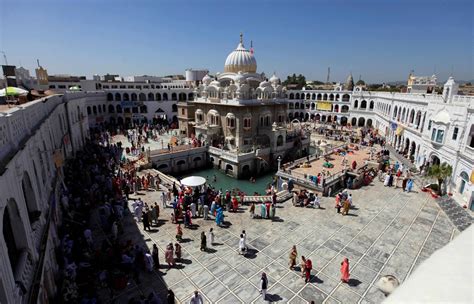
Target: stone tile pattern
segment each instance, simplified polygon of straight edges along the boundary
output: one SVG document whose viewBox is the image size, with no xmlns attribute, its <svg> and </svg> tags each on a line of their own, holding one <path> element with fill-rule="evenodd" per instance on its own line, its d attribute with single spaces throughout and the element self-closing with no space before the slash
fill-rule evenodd
<svg viewBox="0 0 474 304">
<path fill-rule="evenodd" d="M 199 290 L 207 303 L 263 303 L 259 290 L 259 279 L 262 272 L 266 272 L 269 280 L 269 285 L 267 301 L 277 302 L 306 303 L 313 300 L 317 303 L 380 303 L 384 297 L 373 284 L 382 276 L 388 274 L 395 275 L 402 283 L 418 265 L 435 251 L 447 244 L 458 231 L 433 199 L 420 191 L 407 194 L 398 189 L 386 188 L 376 180 L 373 185 L 351 192 L 356 209 L 352 209 L 349 216 L 342 216 L 335 211 L 333 198 L 322 198 L 322 209 L 301 208 L 293 207 L 289 201 L 281 204 L 276 213 L 279 218 L 274 221 L 258 219 L 250 219 L 247 206 L 240 207 L 239 213 L 226 213 L 225 221 L 230 223 L 229 228 L 218 228 L 212 220 L 194 219 L 192 223 L 199 226 L 196 230 L 184 229 L 183 260 L 179 267 L 167 271 L 167 267 L 162 265 L 160 271 L 145 275 L 140 284 L 132 284 L 121 294 L 114 296 L 118 303 L 126 303 L 131 296 L 147 295 L 151 289 L 164 296 L 167 288 L 172 288 L 179 302 L 187 303 L 194 290 Z M 160 249 L 160 262 L 164 265 L 164 249 L 167 243 L 175 241 L 176 226 L 169 222 L 170 208 L 160 213 L 162 224 L 151 232 L 144 232 L 141 224 L 129 219 L 130 228 L 125 227 L 125 234 L 122 239 L 143 239 L 150 249 L 155 242 Z M 297 246 L 299 262 L 302 254 L 313 261 L 312 281 L 306 285 L 299 272 L 288 268 L 288 255 L 292 244 Z M 200 252 L 200 231 L 209 231 L 210 226 L 214 228 L 216 243 L 209 252 Z M 350 259 L 351 285 L 340 283 L 340 264 L 345 256 Z M 252 254 L 246 257 L 237 254 L 239 235 L 243 228 L 247 233 L 247 242 Z M 143 196 L 145 202 L 159 201 L 160 192 L 149 192 Z"/>
<path fill-rule="evenodd" d="M 446 196 L 437 199 L 436 202 L 447 215 L 451 221 L 456 227 L 459 231 L 463 231 L 469 227 L 473 223 L 473 219 L 469 211 L 463 208 L 451 197 Z M 414 165 L 405 158 L 399 154 L 391 147 L 387 145 L 388 150 L 390 150 L 391 156 L 396 158 L 400 162 L 407 168 L 416 169 Z M 414 176 L 414 180 L 416 184 L 421 187 L 427 184 L 427 183 L 423 181 L 422 177 L 416 174 Z"/>
</svg>

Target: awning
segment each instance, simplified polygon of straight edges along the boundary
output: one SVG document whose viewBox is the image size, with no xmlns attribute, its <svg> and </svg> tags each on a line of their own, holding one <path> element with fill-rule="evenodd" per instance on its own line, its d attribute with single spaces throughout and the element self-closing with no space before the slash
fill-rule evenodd
<svg viewBox="0 0 474 304">
<path fill-rule="evenodd" d="M 200 186 L 205 184 L 206 183 L 206 179 L 202 177 L 198 176 L 191 176 L 185 178 L 180 181 L 181 185 L 185 186 L 194 187 Z"/>
</svg>

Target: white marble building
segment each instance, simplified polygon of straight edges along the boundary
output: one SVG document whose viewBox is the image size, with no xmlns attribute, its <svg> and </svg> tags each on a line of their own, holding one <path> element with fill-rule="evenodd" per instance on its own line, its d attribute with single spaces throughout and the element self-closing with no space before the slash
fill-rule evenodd
<svg viewBox="0 0 474 304">
<path fill-rule="evenodd" d="M 0 303 L 40 303 L 51 302 L 58 288 L 55 282 L 58 268 L 54 249 L 58 246 L 57 228 L 61 220 L 59 202 L 61 189 L 62 171 L 61 160 L 74 156 L 75 152 L 82 149 L 89 130 L 85 101 L 88 97 L 103 94 L 95 93 L 78 93 L 52 96 L 11 108 L 4 106 L 0 109 L 0 194 L 0 226 L 2 230 L 0 237 Z"/>
<path fill-rule="evenodd" d="M 287 92 L 289 111 L 289 119 L 297 118 L 306 121 L 316 120 L 326 122 L 336 121 L 340 124 L 348 124 L 361 127 L 375 127 L 381 134 L 386 135 L 389 143 L 396 149 L 401 152 L 419 168 L 424 162 L 439 163 L 447 162 L 453 166 L 453 175 L 448 184 L 448 190 L 461 205 L 466 204 L 469 209 L 474 210 L 474 187 L 473 183 L 474 153 L 474 97 L 458 95 L 458 85 L 451 76 L 443 86 L 443 95 L 422 93 L 397 93 L 364 91 L 359 87 L 355 87 L 353 91 L 343 91 L 340 87 L 332 91 L 308 90 L 291 90 Z"/>
</svg>

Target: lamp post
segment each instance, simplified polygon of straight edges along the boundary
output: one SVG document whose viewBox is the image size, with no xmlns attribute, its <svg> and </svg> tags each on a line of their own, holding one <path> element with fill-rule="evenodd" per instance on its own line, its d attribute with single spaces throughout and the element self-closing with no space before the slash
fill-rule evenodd
<svg viewBox="0 0 474 304">
<path fill-rule="evenodd" d="M 278 172 L 280 170 L 280 166 L 282 158 L 280 154 L 277 158 L 278 164 Z"/>
</svg>

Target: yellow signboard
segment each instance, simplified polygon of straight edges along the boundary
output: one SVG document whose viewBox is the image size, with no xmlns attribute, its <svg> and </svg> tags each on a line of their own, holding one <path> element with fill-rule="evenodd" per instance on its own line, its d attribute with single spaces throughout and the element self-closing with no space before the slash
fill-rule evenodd
<svg viewBox="0 0 474 304">
<path fill-rule="evenodd" d="M 317 110 L 330 111 L 332 110 L 332 103 L 330 102 L 317 102 Z"/>
</svg>

